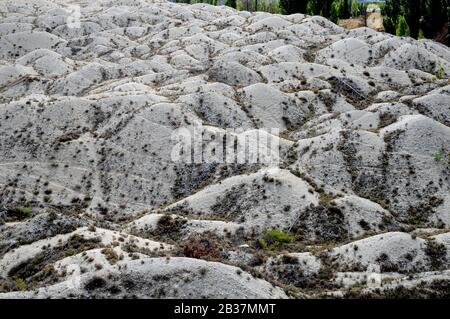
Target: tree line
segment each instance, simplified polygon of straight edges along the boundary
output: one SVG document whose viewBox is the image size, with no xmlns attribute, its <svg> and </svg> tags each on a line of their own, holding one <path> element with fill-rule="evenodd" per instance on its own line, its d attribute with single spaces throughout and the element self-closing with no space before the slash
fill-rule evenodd
<svg viewBox="0 0 450 319">
<path fill-rule="evenodd" d="M 361 3 L 357 0 L 273 0 L 202 0 L 178 0 L 175 2 L 188 3 L 208 3 L 213 5 L 224 4 L 239 10 L 258 11 L 265 11 L 274 13 L 285 14 L 303 13 L 311 15 L 320 15 L 326 17 L 334 22 L 338 22 L 339 19 L 345 19 L 358 16 L 366 8 L 366 4 Z"/>
<path fill-rule="evenodd" d="M 450 0 L 387 0 L 382 7 L 382 13 L 384 17 L 384 27 L 387 32 L 401 36 L 410 36 L 418 39 L 425 38 L 435 38 L 437 34 L 442 33 L 447 35 L 446 43 L 448 44 L 448 26 L 450 19 Z"/>
<path fill-rule="evenodd" d="M 378 3 L 382 13 L 386 32 L 400 36 L 410 36 L 417 39 L 428 38 L 435 38 L 438 34 L 442 37 L 439 41 L 449 44 L 448 33 L 448 27 L 450 19 L 450 0 L 385 0 L 387 1 Z M 357 0 L 221 0 L 178 0 L 175 2 L 194 3 L 203 2 L 215 5 L 222 4 L 241 10 L 256 11 L 265 11 L 274 13 L 285 14 L 304 13 L 310 15 L 320 15 L 325 17 L 336 23 L 341 19 L 346 19 L 359 16 L 366 13 L 367 7 L 367 3 L 361 3 Z"/>
</svg>

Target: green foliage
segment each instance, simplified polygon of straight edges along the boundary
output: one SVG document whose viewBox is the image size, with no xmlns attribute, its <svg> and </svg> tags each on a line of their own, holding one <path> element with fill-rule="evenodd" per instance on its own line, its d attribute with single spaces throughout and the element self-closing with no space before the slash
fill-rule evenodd
<svg viewBox="0 0 450 319">
<path fill-rule="evenodd" d="M 25 217 L 31 217 L 32 213 L 32 210 L 31 209 L 26 207 L 21 207 L 23 208 L 19 208 L 19 212 Z"/>
<path fill-rule="evenodd" d="M 225 5 L 236 9 L 237 7 L 237 0 L 226 0 L 225 3 Z"/>
<path fill-rule="evenodd" d="M 273 229 L 269 231 L 268 231 L 263 238 L 258 239 L 258 243 L 261 248 L 265 250 L 267 250 L 280 246 L 284 244 L 290 243 L 294 240 L 294 236 L 288 233 L 278 229 Z"/>
<path fill-rule="evenodd" d="M 260 238 L 259 240 L 258 238 L 258 243 L 260 247 L 261 248 L 265 250 L 268 250 L 268 246 L 264 239 Z"/>
<path fill-rule="evenodd" d="M 399 36 L 410 36 L 410 29 L 408 24 L 404 16 L 399 16 L 397 23 L 396 31 L 396 35 Z"/>
<path fill-rule="evenodd" d="M 332 4 L 331 6 L 329 19 L 333 22 L 336 23 L 338 22 L 340 13 L 340 2 L 339 0 L 335 0 Z"/>
<path fill-rule="evenodd" d="M 340 19 L 345 19 L 349 17 L 350 15 L 350 1 L 346 0 L 339 0 L 334 2 L 337 2 L 338 15 Z"/>
<path fill-rule="evenodd" d="M 20 278 L 16 276 L 13 276 L 12 278 L 14 282 L 17 289 L 21 291 L 26 290 L 26 285 L 23 279 Z"/>
<path fill-rule="evenodd" d="M 422 36 L 426 38 L 434 38 L 444 27 L 449 20 L 450 0 L 386 0 L 385 4 L 382 7 L 382 13 L 384 17 L 384 26 L 386 31 L 396 35 L 399 17 L 403 17 L 406 21 L 410 29 L 410 36 L 416 38 L 421 38 Z M 447 39 L 447 45 L 449 44 Z"/>
<path fill-rule="evenodd" d="M 320 15 L 325 17 L 334 22 L 338 22 L 339 19 L 346 19 L 352 16 L 357 16 L 366 6 L 366 4 L 357 2 L 359 0 L 225 0 L 224 5 L 235 8 L 238 10 L 253 11 L 264 11 L 266 12 L 286 14 L 305 13 L 311 15 Z M 222 3 L 217 0 L 178 0 L 175 2 L 184 3 L 208 3 L 214 5 Z"/>
<path fill-rule="evenodd" d="M 307 5 L 310 1 L 299 0 L 295 1 L 289 0 L 280 0 L 280 8 L 282 13 L 284 14 L 305 13 L 306 13 Z"/>
<path fill-rule="evenodd" d="M 443 154 L 441 150 L 439 150 L 435 155 L 435 161 L 439 162 L 442 161 L 443 157 Z"/>
<path fill-rule="evenodd" d="M 409 36 L 420 39 L 429 38 L 434 38 L 438 33 L 442 31 L 450 19 L 450 0 L 386 0 L 386 2 L 378 2 L 377 5 L 381 8 L 384 22 L 384 27 L 387 32 L 404 36 Z M 361 3 L 357 0 L 225 0 L 225 5 L 241 10 L 252 11 L 262 11 L 285 14 L 304 13 L 311 15 L 321 15 L 335 22 L 352 17 L 356 17 L 367 11 L 367 3 Z M 217 0 L 176 0 L 176 2 L 185 3 L 208 3 L 214 5 L 224 3 Z"/>
<path fill-rule="evenodd" d="M 435 161 L 437 162 L 441 162 L 444 158 L 445 154 L 445 150 L 443 146 L 442 148 L 437 151 L 435 155 Z"/>
<path fill-rule="evenodd" d="M 439 79 L 443 79 L 444 75 L 444 70 L 442 66 L 443 65 L 439 65 L 438 70 L 436 76 Z"/>
<path fill-rule="evenodd" d="M 425 39 L 425 37 L 422 29 L 419 29 L 419 33 L 417 39 L 420 40 Z"/>
<path fill-rule="evenodd" d="M 358 0 L 351 0 L 350 11 L 351 18 L 352 17 L 357 17 L 359 15 L 360 9 L 359 3 Z"/>
<path fill-rule="evenodd" d="M 306 12 L 309 15 L 314 15 L 314 14 L 316 10 L 315 1 L 309 1 L 307 5 Z"/>
<path fill-rule="evenodd" d="M 274 229 L 267 232 L 266 237 L 272 240 L 273 241 L 280 243 L 289 243 L 293 241 L 294 239 L 294 237 L 290 234 L 281 230 Z"/>
</svg>

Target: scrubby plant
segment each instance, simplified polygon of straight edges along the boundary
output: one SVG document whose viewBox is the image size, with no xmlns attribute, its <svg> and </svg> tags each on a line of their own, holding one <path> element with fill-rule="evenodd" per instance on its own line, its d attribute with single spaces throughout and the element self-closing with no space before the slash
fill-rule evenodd
<svg viewBox="0 0 450 319">
<path fill-rule="evenodd" d="M 261 238 L 257 240 L 259 247 L 263 249 L 264 250 L 268 250 L 269 248 L 267 244 L 264 239 Z"/>
<path fill-rule="evenodd" d="M 258 240 L 258 244 L 262 249 L 267 250 L 269 249 L 278 247 L 284 244 L 286 244 L 290 243 L 294 241 L 294 236 L 282 230 L 276 229 L 272 229 L 267 232 L 263 238 L 259 238 Z"/>
<path fill-rule="evenodd" d="M 22 291 L 27 289 L 25 288 L 27 288 L 25 283 L 24 280 L 16 276 L 13 276 L 12 278 L 15 284 L 16 288 L 16 289 Z"/>
<path fill-rule="evenodd" d="M 294 239 L 294 237 L 290 234 L 281 230 L 275 229 L 268 231 L 266 235 L 266 238 L 272 241 L 280 243 L 289 243 L 293 241 Z"/>
<path fill-rule="evenodd" d="M 197 236 L 196 237 L 192 237 L 187 240 L 183 247 L 183 255 L 186 257 L 198 259 L 209 259 L 218 260 L 221 256 L 221 252 L 218 246 L 214 241 L 207 238 L 201 238 Z"/>
<path fill-rule="evenodd" d="M 84 288 L 89 291 L 100 289 L 106 286 L 107 283 L 105 279 L 104 279 L 100 277 L 96 276 L 92 278 L 85 284 Z"/>
<path fill-rule="evenodd" d="M 440 243 L 433 239 L 429 239 L 426 244 L 425 251 L 425 252 L 428 257 L 430 261 L 430 264 L 433 270 L 441 270 L 446 261 L 447 251 L 447 250 L 444 244 Z"/>
<path fill-rule="evenodd" d="M 426 38 L 425 37 L 422 29 L 419 29 L 418 40 L 422 40 Z"/>
<path fill-rule="evenodd" d="M 442 148 L 440 149 L 436 152 L 436 153 L 434 157 L 436 162 L 441 162 L 443 160 L 444 156 L 444 149 Z"/>
<path fill-rule="evenodd" d="M 175 240 L 179 238 L 181 230 L 186 226 L 187 220 L 179 217 L 168 215 L 164 215 L 158 220 L 156 229 L 150 234 L 159 239 L 168 240 L 166 239 Z"/>
<path fill-rule="evenodd" d="M 26 207 L 21 207 L 20 209 L 19 207 L 19 212 L 25 217 L 27 217 L 25 218 L 31 217 L 32 213 L 32 210 L 30 208 Z"/>
<path fill-rule="evenodd" d="M 7 209 L 5 212 L 4 216 L 4 220 L 7 222 L 17 222 L 25 220 L 32 217 L 32 211 L 30 208 L 26 207 L 22 207 L 20 208 L 15 208 Z"/>
<path fill-rule="evenodd" d="M 438 70 L 436 75 L 437 79 L 441 80 L 442 78 L 443 80 L 444 74 L 444 70 L 442 66 L 443 65 L 439 65 Z"/>
</svg>

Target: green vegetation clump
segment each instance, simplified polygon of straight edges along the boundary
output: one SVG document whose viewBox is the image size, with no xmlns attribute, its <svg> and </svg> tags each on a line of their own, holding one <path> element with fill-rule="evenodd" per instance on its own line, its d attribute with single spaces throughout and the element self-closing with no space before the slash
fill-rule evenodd
<svg viewBox="0 0 450 319">
<path fill-rule="evenodd" d="M 425 252 L 429 259 L 430 260 L 430 264 L 433 270 L 438 271 L 438 270 L 442 270 L 446 262 L 447 250 L 444 244 L 436 242 L 436 240 L 432 239 L 427 241 L 425 249 Z"/>
<path fill-rule="evenodd" d="M 443 157 L 443 153 L 442 150 L 439 150 L 435 155 L 435 161 L 439 162 L 442 161 Z"/>
<path fill-rule="evenodd" d="M 23 279 L 20 278 L 16 276 L 15 276 L 12 278 L 16 286 L 17 290 L 23 291 L 26 290 L 27 287 Z"/>
<path fill-rule="evenodd" d="M 447 156 L 450 164 L 450 151 L 446 156 L 446 151 L 444 147 L 442 147 L 435 153 L 434 158 L 436 162 L 442 162 L 445 158 Z"/>
<path fill-rule="evenodd" d="M 436 76 L 437 78 L 441 80 L 442 79 L 444 78 L 444 70 L 442 66 L 443 65 L 439 65 L 438 70 Z"/>
<path fill-rule="evenodd" d="M 267 250 L 281 246 L 281 245 L 290 243 L 294 241 L 294 236 L 282 230 L 277 229 L 273 229 L 269 231 L 268 231 L 263 238 L 258 239 L 258 244 L 262 249 Z"/>
<path fill-rule="evenodd" d="M 450 11 L 449 10 L 449 2 L 446 0 L 386 0 L 384 4 L 380 4 L 384 21 L 384 27 L 387 33 L 398 34 L 400 24 L 403 32 L 407 31 L 405 27 L 408 26 L 409 32 L 409 36 L 419 39 L 427 38 L 432 39 L 436 37 L 445 27 L 449 20 Z M 449 45 L 447 36 L 445 44 Z M 408 34 L 401 33 L 402 37 Z"/>
<path fill-rule="evenodd" d="M 259 240 L 258 238 L 258 243 L 259 247 L 263 249 L 264 250 L 268 250 L 269 248 L 265 240 L 261 238 Z"/>
<path fill-rule="evenodd" d="M 19 212 L 25 217 L 27 218 L 31 217 L 32 213 L 32 210 L 30 208 L 26 207 L 21 207 L 23 208 L 19 208 Z"/>
<path fill-rule="evenodd" d="M 416 39 L 421 40 L 425 39 L 425 37 L 422 29 L 419 30 L 418 38 Z"/>
<path fill-rule="evenodd" d="M 5 222 L 21 222 L 30 218 L 33 216 L 33 212 L 31 208 L 25 207 L 21 207 L 19 208 L 15 208 L 7 209 L 4 218 Z"/>
<path fill-rule="evenodd" d="M 397 23 L 396 30 L 396 35 L 399 36 L 410 36 L 411 33 L 410 28 L 404 16 L 399 16 Z"/>
</svg>

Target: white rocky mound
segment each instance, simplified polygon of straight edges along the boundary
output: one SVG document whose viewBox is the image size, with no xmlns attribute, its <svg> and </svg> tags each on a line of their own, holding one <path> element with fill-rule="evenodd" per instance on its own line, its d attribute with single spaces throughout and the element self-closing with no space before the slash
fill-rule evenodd
<svg viewBox="0 0 450 319">
<path fill-rule="evenodd" d="M 187 5 L 147 0 L 3 0 L 0 5 L 0 297 L 39 298 L 201 298 L 373 297 L 450 296 L 450 71 L 450 49 L 432 41 L 397 37 L 365 28 L 347 31 L 323 18 L 299 14 L 288 16 L 245 12 L 203 4 Z M 257 132 L 276 142 L 280 149 L 264 149 L 272 161 L 173 161 L 178 141 L 172 137 L 177 130 L 202 123 L 202 134 L 213 139 L 237 128 L 236 136 L 251 138 Z M 370 269 L 382 273 L 375 286 L 367 280 Z M 81 22 L 76 24 L 77 9 L 67 5 L 79 5 Z"/>
</svg>

